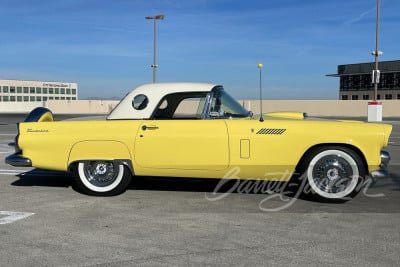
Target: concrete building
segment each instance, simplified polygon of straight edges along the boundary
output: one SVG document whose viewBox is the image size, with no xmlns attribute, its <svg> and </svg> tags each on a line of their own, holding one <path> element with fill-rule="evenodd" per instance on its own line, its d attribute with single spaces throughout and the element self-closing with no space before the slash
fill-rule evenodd
<svg viewBox="0 0 400 267">
<path fill-rule="evenodd" d="M 375 68 L 375 62 L 363 63 L 356 64 L 338 65 L 338 69 L 337 74 L 331 74 L 327 76 L 338 77 L 340 78 L 339 100 L 374 100 L 374 89 L 372 81 L 372 72 Z M 400 60 L 396 60 L 394 61 L 385 61 L 379 62 L 380 77 L 380 81 L 378 85 L 378 89 L 377 100 L 383 100 L 400 99 Z"/>
<path fill-rule="evenodd" d="M 8 80 L 0 80 L 0 102 L 45 102 L 49 100 L 78 100 L 78 83 L 56 82 L 34 81 Z"/>
</svg>

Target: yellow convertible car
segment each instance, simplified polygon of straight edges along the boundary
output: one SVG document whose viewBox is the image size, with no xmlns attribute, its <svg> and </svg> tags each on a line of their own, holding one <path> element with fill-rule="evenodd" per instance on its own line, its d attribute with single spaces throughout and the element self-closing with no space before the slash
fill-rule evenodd
<svg viewBox="0 0 400 267">
<path fill-rule="evenodd" d="M 128 94 L 108 116 L 54 122 L 52 112 L 45 108 L 38 108 L 32 111 L 23 122 L 18 124 L 18 134 L 15 141 L 16 152 L 6 158 L 6 162 L 14 166 L 28 166 L 42 169 L 74 172 L 78 186 L 83 193 L 104 196 L 115 195 L 124 192 L 134 176 L 183 177 L 266 180 L 287 182 L 294 177 L 303 177 L 315 198 L 327 201 L 349 200 L 360 190 L 362 181 L 368 176 L 375 178 L 388 176 L 386 168 L 390 158 L 389 154 L 382 150 L 387 144 L 392 129 L 391 125 L 349 121 L 337 121 L 311 118 L 301 112 L 276 112 L 255 116 L 236 101 L 219 85 L 200 83 L 157 83 L 140 86 Z"/>
</svg>

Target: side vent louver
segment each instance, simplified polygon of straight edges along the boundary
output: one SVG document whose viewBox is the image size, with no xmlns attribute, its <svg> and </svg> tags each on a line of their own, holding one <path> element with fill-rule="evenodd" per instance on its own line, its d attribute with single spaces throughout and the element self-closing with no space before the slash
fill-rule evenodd
<svg viewBox="0 0 400 267">
<path fill-rule="evenodd" d="M 287 129 L 271 128 L 262 128 L 255 134 L 275 135 L 279 135 L 283 134 L 286 130 Z"/>
</svg>

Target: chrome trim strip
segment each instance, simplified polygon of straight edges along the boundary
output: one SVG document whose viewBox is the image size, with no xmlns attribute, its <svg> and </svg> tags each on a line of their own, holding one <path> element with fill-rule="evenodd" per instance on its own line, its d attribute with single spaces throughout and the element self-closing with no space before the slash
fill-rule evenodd
<svg viewBox="0 0 400 267">
<path fill-rule="evenodd" d="M 213 94 L 214 94 L 212 90 L 211 92 L 207 94 L 205 101 L 205 102 L 201 116 L 201 119 L 207 119 L 208 117 L 209 111 L 211 106 L 211 102 Z"/>
<path fill-rule="evenodd" d="M 32 161 L 28 158 L 23 157 L 19 154 L 15 153 L 6 157 L 5 162 L 10 165 L 17 167 L 32 167 Z"/>
</svg>

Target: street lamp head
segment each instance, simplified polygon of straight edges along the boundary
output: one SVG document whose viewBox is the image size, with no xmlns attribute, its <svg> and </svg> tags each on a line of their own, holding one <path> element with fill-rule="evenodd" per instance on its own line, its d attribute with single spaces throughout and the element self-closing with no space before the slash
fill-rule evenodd
<svg viewBox="0 0 400 267">
<path fill-rule="evenodd" d="M 371 55 L 376 56 L 382 56 L 383 54 L 383 52 L 382 51 L 378 51 L 376 54 L 376 51 L 372 51 L 371 54 Z"/>
<path fill-rule="evenodd" d="M 161 15 L 163 14 L 159 15 L 151 16 L 146 16 L 145 19 L 150 19 L 159 20 L 163 20 L 165 17 L 165 15 Z"/>
</svg>

